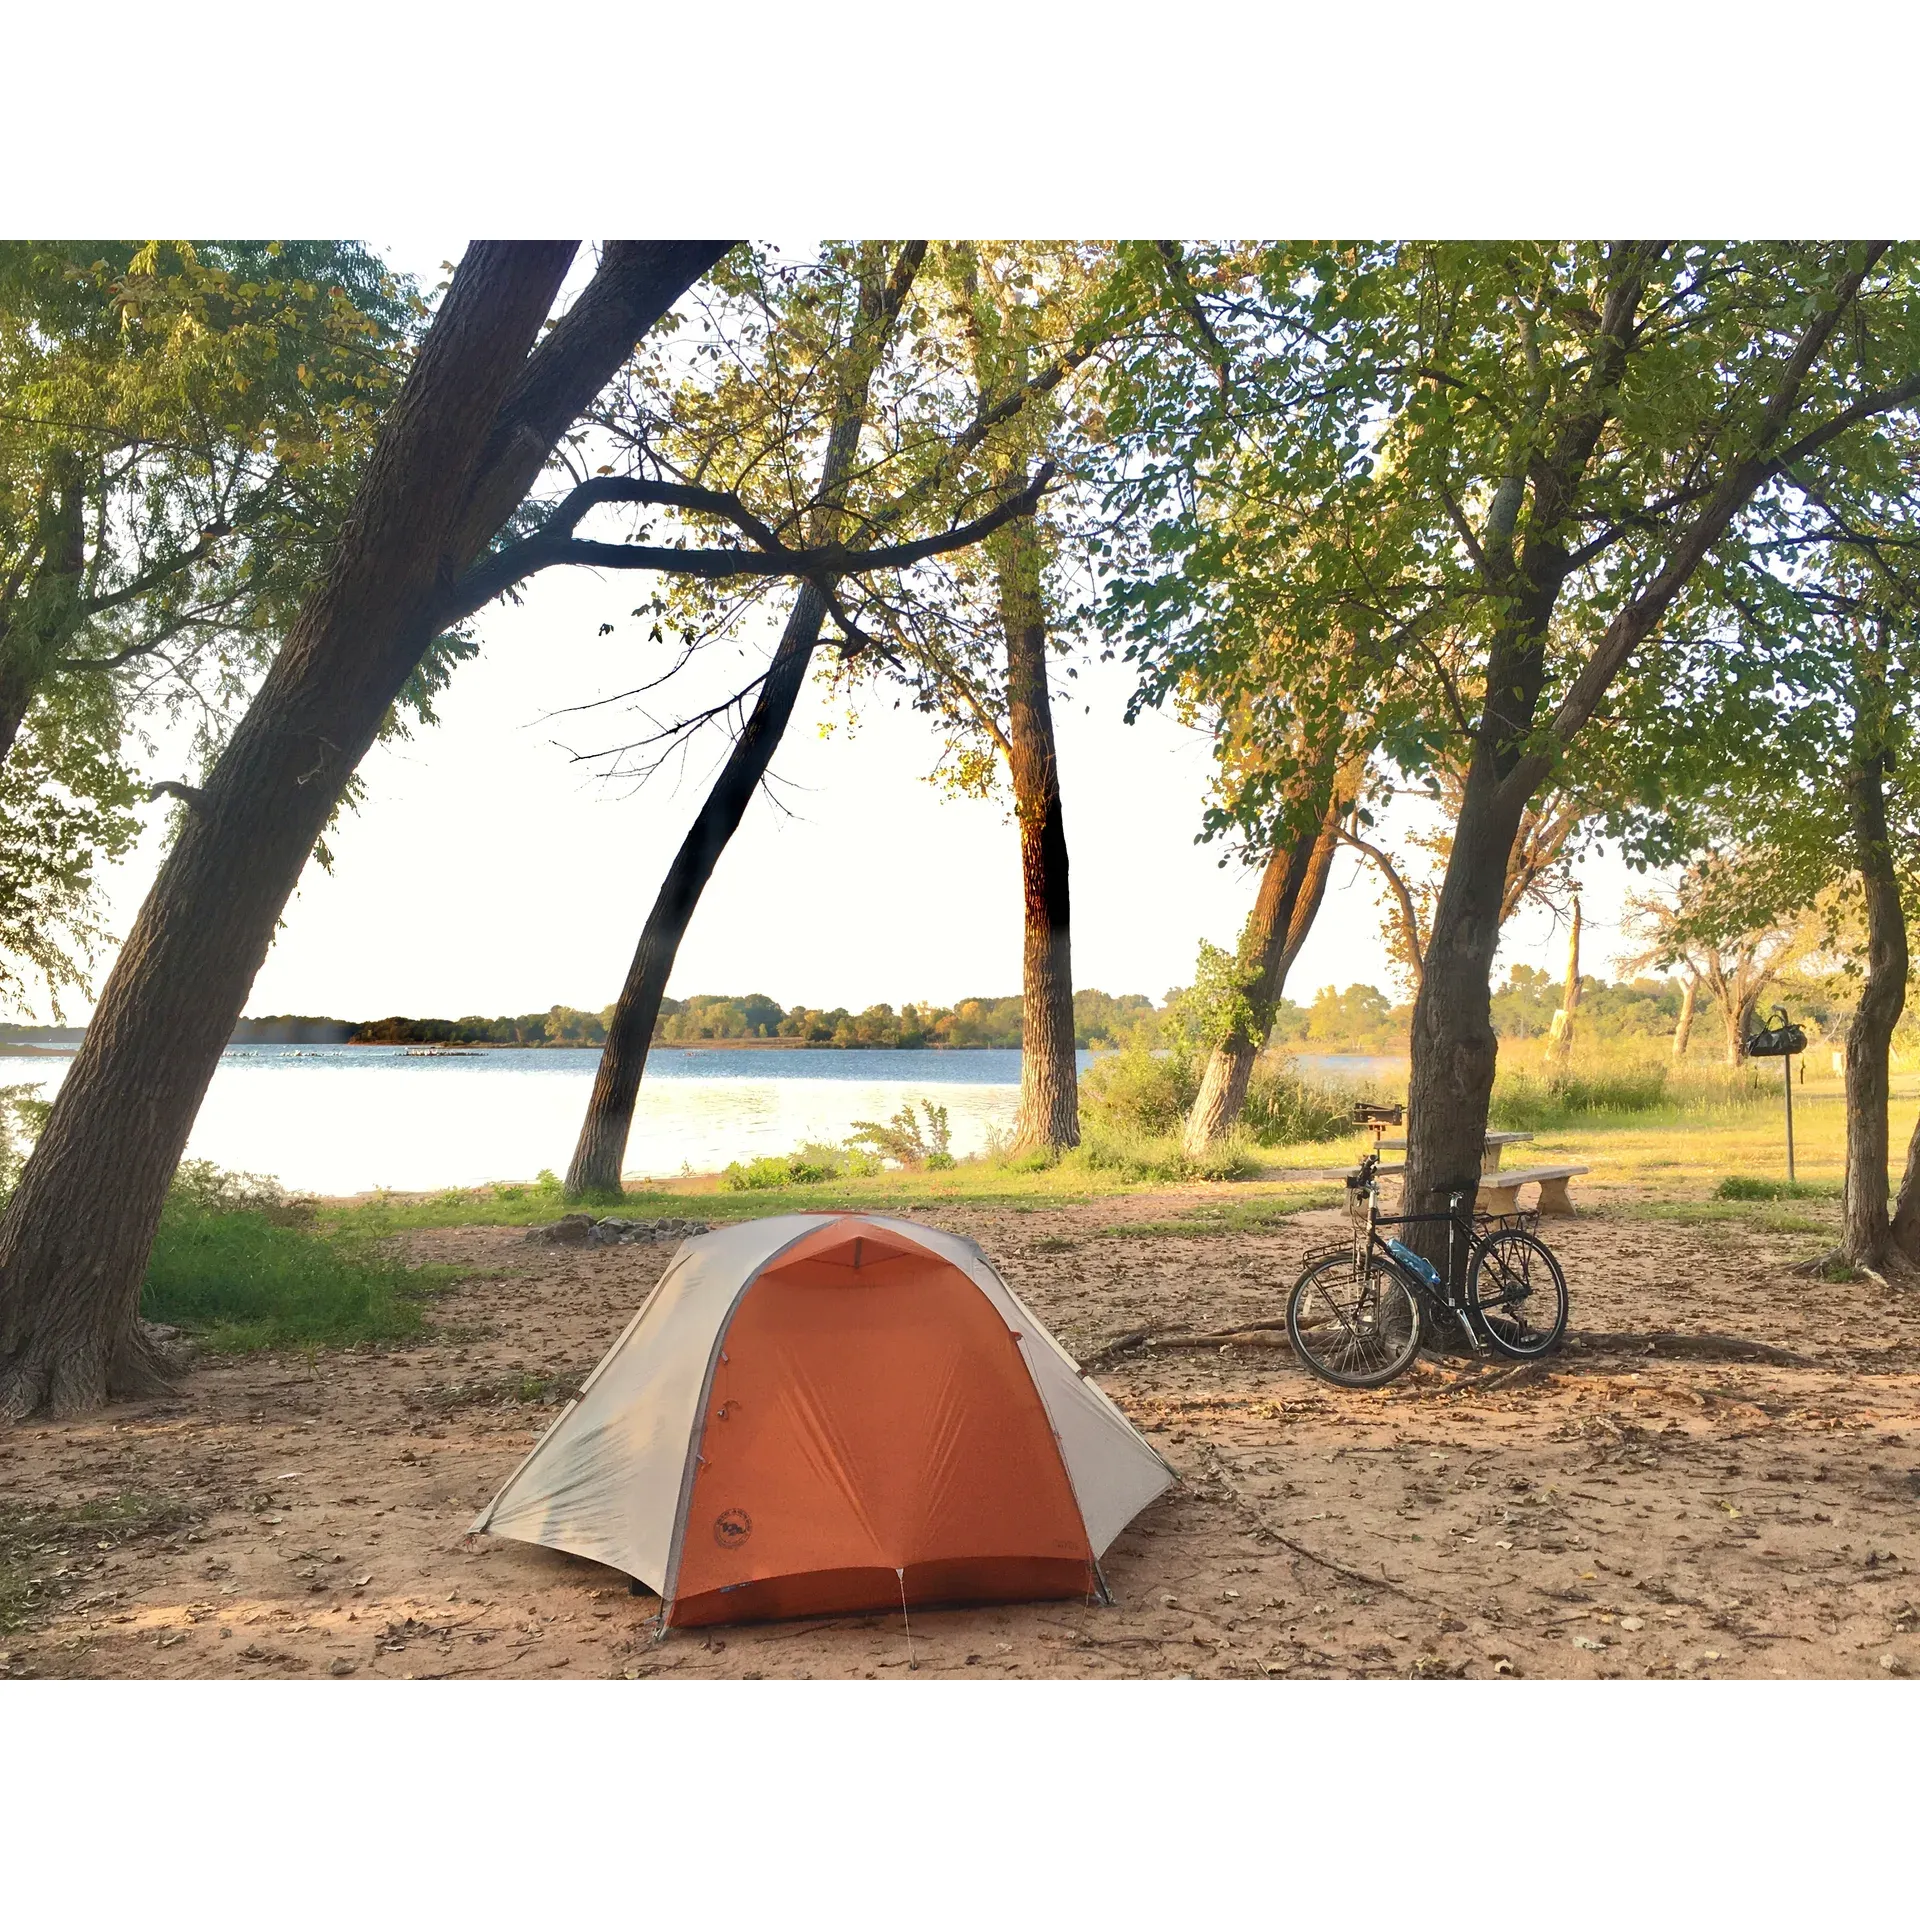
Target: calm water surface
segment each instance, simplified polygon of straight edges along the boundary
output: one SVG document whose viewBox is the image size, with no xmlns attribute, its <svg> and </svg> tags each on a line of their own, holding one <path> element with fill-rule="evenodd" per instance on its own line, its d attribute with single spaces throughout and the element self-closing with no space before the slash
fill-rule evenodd
<svg viewBox="0 0 1920 1920">
<path fill-rule="evenodd" d="M 565 1170 L 599 1059 L 596 1049 L 499 1050 L 426 1057 L 395 1047 L 239 1046 L 227 1049 L 196 1122 L 188 1155 L 277 1178 L 298 1191 L 343 1194 L 383 1187 L 412 1191 L 530 1178 L 542 1168 Z M 929 1100 L 947 1107 L 956 1154 L 975 1153 L 1015 1118 L 1020 1064 L 1018 1050 L 927 1051 L 758 1049 L 658 1050 L 649 1059 L 625 1167 L 633 1178 L 705 1171 L 814 1140 L 839 1143 L 856 1121 L 888 1119 L 905 1100 Z M 66 1059 L 42 1057 L 0 1059 L 0 1083 L 39 1082 L 49 1095 L 66 1075 Z M 1352 1056 L 1301 1057 L 1304 1071 L 1393 1077 L 1405 1063 Z"/>
</svg>

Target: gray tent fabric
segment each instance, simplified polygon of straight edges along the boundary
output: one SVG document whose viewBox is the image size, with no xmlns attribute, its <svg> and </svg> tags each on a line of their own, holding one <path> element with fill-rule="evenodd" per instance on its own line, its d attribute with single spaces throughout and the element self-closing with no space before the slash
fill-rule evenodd
<svg viewBox="0 0 1920 1920">
<path fill-rule="evenodd" d="M 721 1341 L 736 1308 L 762 1272 L 825 1228 L 863 1225 L 921 1247 L 968 1278 L 1015 1336 L 1052 1431 L 1094 1555 L 1101 1555 L 1130 1520 L 1174 1481 L 1173 1472 L 1030 1312 L 972 1240 L 892 1216 L 784 1214 L 712 1232 L 685 1243 L 648 1299 L 534 1448 L 469 1529 L 560 1550 L 622 1570 L 670 1600 L 677 1536 Z"/>
</svg>

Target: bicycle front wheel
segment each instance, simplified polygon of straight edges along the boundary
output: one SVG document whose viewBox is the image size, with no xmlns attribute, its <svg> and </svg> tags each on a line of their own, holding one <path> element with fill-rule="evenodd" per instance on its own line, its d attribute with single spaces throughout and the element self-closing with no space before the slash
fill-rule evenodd
<svg viewBox="0 0 1920 1920">
<path fill-rule="evenodd" d="M 1568 1319 L 1568 1293 L 1563 1273 L 1551 1249 L 1531 1234 L 1519 1229 L 1501 1229 L 1487 1236 L 1478 1246 L 1467 1277 L 1467 1305 L 1492 1346 L 1514 1358 L 1533 1358 L 1550 1352 L 1562 1338 Z"/>
<path fill-rule="evenodd" d="M 1389 1383 L 1410 1367 L 1421 1349 L 1422 1305 L 1411 1281 L 1389 1260 L 1374 1255 L 1363 1267 L 1353 1254 L 1341 1251 L 1307 1268 L 1288 1299 L 1287 1328 L 1294 1350 L 1311 1371 L 1334 1385 L 1373 1388 Z"/>
</svg>

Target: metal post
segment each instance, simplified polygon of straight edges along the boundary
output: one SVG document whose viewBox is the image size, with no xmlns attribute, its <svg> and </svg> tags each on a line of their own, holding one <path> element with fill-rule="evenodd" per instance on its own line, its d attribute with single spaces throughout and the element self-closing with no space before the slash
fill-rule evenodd
<svg viewBox="0 0 1920 1920">
<path fill-rule="evenodd" d="M 1793 1054 L 1783 1056 L 1786 1101 L 1785 1108 L 1787 1181 L 1790 1188 L 1795 1182 L 1795 1169 L 1792 1102 Z"/>
</svg>

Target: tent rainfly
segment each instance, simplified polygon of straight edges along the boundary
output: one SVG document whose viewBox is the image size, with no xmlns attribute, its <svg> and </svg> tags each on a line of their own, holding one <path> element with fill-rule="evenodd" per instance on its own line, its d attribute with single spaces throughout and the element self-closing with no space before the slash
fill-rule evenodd
<svg viewBox="0 0 1920 1920">
<path fill-rule="evenodd" d="M 854 1215 L 793 1214 L 749 1222 L 690 1240 L 597 1368 L 472 1527 L 614 1566 L 660 1594 L 665 1627 L 950 1603 L 1106 1596 L 1097 1557 L 1174 1474 L 1022 1304 L 972 1241 L 907 1221 Z"/>
</svg>

